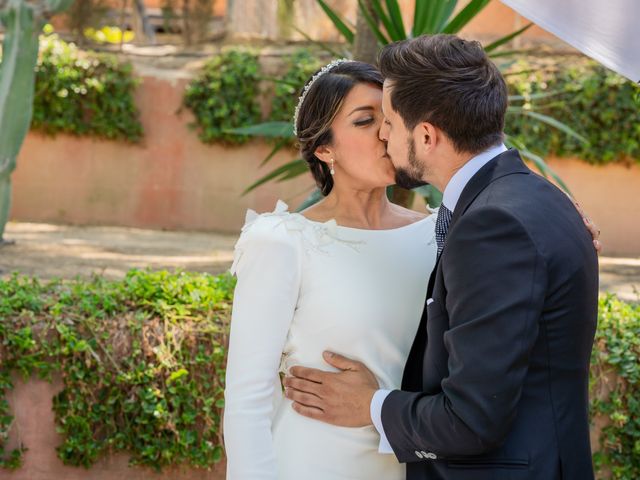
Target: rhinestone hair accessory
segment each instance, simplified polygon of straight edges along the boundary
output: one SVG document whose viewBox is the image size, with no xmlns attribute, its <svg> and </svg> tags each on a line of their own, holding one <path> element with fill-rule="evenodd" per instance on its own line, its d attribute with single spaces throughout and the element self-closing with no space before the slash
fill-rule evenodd
<svg viewBox="0 0 640 480">
<path fill-rule="evenodd" d="M 297 137 L 297 124 L 299 112 L 302 105 L 308 93 L 312 86 L 318 78 L 332 70 L 336 66 L 345 63 L 354 61 L 346 58 L 341 58 L 343 59 L 338 59 L 331 62 L 322 68 L 318 73 L 314 75 L 311 79 L 305 86 L 301 95 L 298 100 L 298 103 L 295 109 L 293 120 L 293 132 Z"/>
</svg>

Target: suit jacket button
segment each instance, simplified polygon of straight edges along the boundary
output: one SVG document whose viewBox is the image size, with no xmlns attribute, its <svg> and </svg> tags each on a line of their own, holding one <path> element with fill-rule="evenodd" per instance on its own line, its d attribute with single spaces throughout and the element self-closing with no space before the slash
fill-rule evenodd
<svg viewBox="0 0 640 480">
<path fill-rule="evenodd" d="M 418 458 L 422 459 L 423 457 L 422 453 L 418 451 L 413 452 L 415 453 Z"/>
</svg>

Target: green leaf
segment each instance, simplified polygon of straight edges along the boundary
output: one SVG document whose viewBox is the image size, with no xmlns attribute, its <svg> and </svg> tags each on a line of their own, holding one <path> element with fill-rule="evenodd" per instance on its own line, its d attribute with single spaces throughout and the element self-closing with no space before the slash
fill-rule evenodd
<svg viewBox="0 0 640 480">
<path fill-rule="evenodd" d="M 320 190 L 315 187 L 312 192 L 302 203 L 296 210 L 298 212 L 302 211 L 317 203 L 324 198 Z"/>
<path fill-rule="evenodd" d="M 545 162 L 543 158 L 527 149 L 524 144 L 505 134 L 505 144 L 510 147 L 517 148 L 521 155 L 525 158 L 533 162 L 540 173 L 546 178 L 550 177 L 555 180 L 562 189 L 572 197 L 571 191 L 558 174 Z"/>
<path fill-rule="evenodd" d="M 287 145 L 289 144 L 289 139 L 282 139 L 284 140 L 280 140 L 276 143 L 271 151 L 260 164 L 259 166 L 261 167 L 265 165 L 267 163 L 283 148 Z"/>
<path fill-rule="evenodd" d="M 528 101 L 542 99 L 561 95 L 565 93 L 565 92 L 557 90 L 556 91 L 537 93 L 530 94 L 526 95 L 509 95 L 508 98 L 509 103 L 520 101 Z"/>
<path fill-rule="evenodd" d="M 515 49 L 511 50 L 492 51 L 488 54 L 491 58 L 495 58 L 509 56 L 523 56 L 539 51 L 538 47 L 534 48 Z"/>
<path fill-rule="evenodd" d="M 332 21 L 334 25 L 343 36 L 347 42 L 347 43 L 352 44 L 354 43 L 355 34 L 351 29 L 340 17 L 340 16 L 327 5 L 324 0 L 317 0 L 318 3 L 327 15 Z"/>
<path fill-rule="evenodd" d="M 534 111 L 522 109 L 521 112 L 522 114 L 530 117 L 547 124 L 561 131 L 585 144 L 589 143 L 588 139 L 578 133 L 567 125 L 547 115 L 542 114 Z"/>
<path fill-rule="evenodd" d="M 371 0 L 371 4 L 378 18 L 384 26 L 389 36 L 389 40 L 395 41 L 404 39 L 405 35 L 403 31 L 398 31 L 394 23 L 391 18 L 383 8 L 379 0 Z M 359 5 L 362 10 L 363 14 L 371 15 L 363 1 L 359 1 Z M 372 16 L 372 21 L 374 20 Z"/>
<path fill-rule="evenodd" d="M 300 159 L 296 159 L 277 168 L 261 178 L 248 187 L 242 194 L 243 196 L 249 193 L 258 187 L 272 180 L 280 181 L 293 178 L 302 174 L 306 171 L 308 171 L 305 160 Z"/>
<path fill-rule="evenodd" d="M 276 121 L 272 121 L 248 126 L 229 129 L 224 129 L 225 133 L 263 137 L 270 138 L 294 138 L 292 122 Z"/>
<path fill-rule="evenodd" d="M 333 56 L 337 58 L 347 57 L 347 52 L 339 52 L 331 47 L 327 44 L 323 42 L 316 40 L 312 38 L 305 32 L 301 29 L 293 25 L 293 29 L 303 36 L 308 42 L 310 42 L 319 47 Z"/>
<path fill-rule="evenodd" d="M 433 208 L 441 206 L 442 201 L 442 193 L 437 190 L 434 186 L 430 185 L 425 185 L 412 189 L 415 193 L 423 197 L 428 205 Z"/>
<path fill-rule="evenodd" d="M 425 2 L 416 1 L 416 11 L 419 4 L 423 4 L 422 8 L 424 9 L 420 14 L 420 29 L 414 20 L 413 36 L 417 36 L 423 34 L 427 34 L 440 33 L 453 12 L 457 4 L 457 0 L 433 0 Z"/>
<path fill-rule="evenodd" d="M 459 32 L 465 25 L 480 13 L 488 4 L 490 0 L 471 0 L 467 6 L 462 10 L 442 29 L 442 33 L 454 34 Z"/>
<path fill-rule="evenodd" d="M 429 11 L 433 2 L 418 1 L 414 1 L 414 18 L 411 33 L 411 37 L 415 37 L 420 35 L 428 30 L 429 20 Z"/>
<path fill-rule="evenodd" d="M 183 377 L 188 375 L 188 371 L 187 370 L 183 368 L 176 371 L 172 373 L 171 374 L 167 380 L 167 385 Z"/>
<path fill-rule="evenodd" d="M 391 40 L 386 37 L 382 32 L 377 23 L 368 10 L 364 4 L 362 0 L 358 0 L 359 6 L 362 13 L 369 27 L 376 37 L 378 41 L 381 45 L 385 45 L 391 43 Z"/>
<path fill-rule="evenodd" d="M 394 26 L 396 32 L 397 40 L 402 40 L 407 38 L 407 33 L 404 24 L 399 4 L 397 0 L 386 0 L 386 5 L 388 14 L 390 19 Z M 375 0 L 376 2 L 379 0 Z"/>
<path fill-rule="evenodd" d="M 486 46 L 484 48 L 486 52 L 490 52 L 507 43 L 520 35 L 530 28 L 534 23 L 530 23 L 522 28 L 493 42 Z"/>
</svg>

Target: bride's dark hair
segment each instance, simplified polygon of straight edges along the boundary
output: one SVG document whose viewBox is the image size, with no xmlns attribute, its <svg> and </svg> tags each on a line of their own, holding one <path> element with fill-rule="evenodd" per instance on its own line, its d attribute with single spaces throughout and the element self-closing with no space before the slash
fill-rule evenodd
<svg viewBox="0 0 640 480">
<path fill-rule="evenodd" d="M 380 73 L 374 66 L 363 62 L 353 61 L 339 64 L 335 66 L 328 72 L 322 75 L 313 83 L 299 109 L 296 125 L 297 137 L 302 157 L 306 161 L 318 187 L 323 195 L 327 196 L 333 188 L 333 179 L 328 165 L 316 157 L 315 150 L 322 145 L 330 145 L 333 141 L 332 123 L 348 94 L 355 85 L 361 83 L 369 83 L 382 88 L 383 79 Z M 305 84 L 311 80 L 312 76 Z"/>
</svg>

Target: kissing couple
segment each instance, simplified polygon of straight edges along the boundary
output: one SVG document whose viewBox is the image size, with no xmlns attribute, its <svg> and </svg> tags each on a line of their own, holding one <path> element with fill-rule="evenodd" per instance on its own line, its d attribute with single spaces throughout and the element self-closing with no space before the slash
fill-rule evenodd
<svg viewBox="0 0 640 480">
<path fill-rule="evenodd" d="M 567 195 L 525 166 L 517 150 L 505 148 L 503 133 L 508 94 L 504 78 L 478 43 L 450 35 L 429 35 L 388 45 L 379 54 L 379 69 L 365 63 L 340 59 L 319 70 L 305 85 L 295 113 L 294 128 L 301 151 L 324 199 L 298 214 L 279 201 L 273 213 L 250 213 L 237 244 L 232 272 L 237 275 L 226 374 L 224 430 L 229 480 L 593 480 L 589 436 L 588 399 L 589 365 L 597 318 L 599 231 Z M 422 214 L 390 203 L 385 190 L 393 183 L 409 189 L 429 183 L 444 194 L 439 210 Z"/>
</svg>

